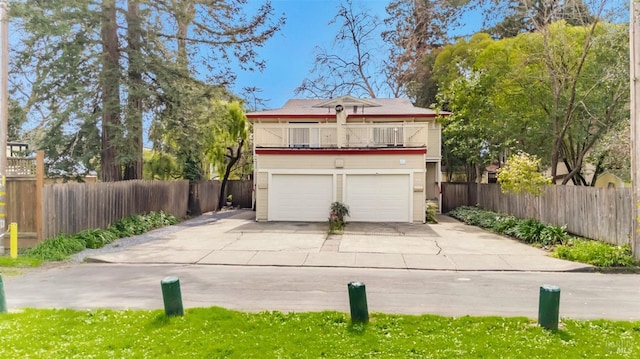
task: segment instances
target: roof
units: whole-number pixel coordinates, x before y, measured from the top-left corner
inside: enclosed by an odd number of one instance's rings
[[[254,118],[297,117],[318,117],[335,116],[335,106],[340,104],[344,105],[344,110],[351,116],[356,116],[379,117],[385,116],[404,117],[434,117],[440,114],[448,114],[448,112],[437,112],[433,110],[414,106],[409,99],[401,98],[356,99],[350,96],[345,96],[331,100],[315,99],[292,99],[286,102],[283,108],[249,113],[246,115],[250,119]],[[354,106],[357,106],[357,114],[354,110]]]

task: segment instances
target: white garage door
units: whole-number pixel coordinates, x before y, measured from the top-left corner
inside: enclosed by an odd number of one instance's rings
[[[409,175],[347,175],[346,180],[346,185],[345,202],[349,207],[350,214],[349,221],[388,222],[410,222],[410,179]]]
[[[294,175],[274,174],[271,178],[268,191],[268,221],[327,221],[333,197],[333,175]]]

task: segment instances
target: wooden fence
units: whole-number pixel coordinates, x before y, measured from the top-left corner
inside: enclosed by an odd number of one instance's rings
[[[578,186],[565,186],[557,185],[547,187],[542,195],[538,197],[527,194],[518,195],[502,193],[498,184],[483,184],[479,186],[474,183],[443,183],[443,212],[447,212],[460,205],[478,205],[482,208],[498,212],[511,214],[520,218],[535,218],[544,223],[560,226],[566,226],[568,232],[584,237],[599,240],[618,245],[629,244],[632,238],[633,216],[632,194],[629,188],[614,189],[598,188]]]
[[[200,210],[200,213],[202,213],[219,210],[218,206],[218,202],[221,185],[220,181],[215,180],[211,181],[201,181],[194,184],[193,190],[197,195],[197,199]],[[226,192],[232,196],[233,206],[243,208],[253,208],[252,196],[253,182],[246,180],[231,180],[227,182],[227,188]]]
[[[186,217],[189,203],[189,181],[126,181],[110,183],[61,183],[45,184],[44,171],[44,152],[38,151],[37,158],[10,158],[8,165],[9,170],[6,185],[6,223],[18,223],[19,247],[29,247],[46,238],[52,237],[60,233],[73,233],[92,228],[104,228],[119,219],[134,214],[161,210],[180,218]],[[202,181],[194,185],[191,190],[196,192],[200,213],[218,210],[218,202],[220,187],[219,181]],[[227,192],[233,196],[233,206],[244,208],[252,208],[252,181],[237,181],[228,181]],[[3,239],[4,248],[9,246],[9,235]]]
[[[171,182],[157,181],[123,181],[110,183],[70,183],[45,185],[43,189],[43,238],[48,238],[60,233],[76,233],[85,229],[98,228],[105,228],[110,224],[121,218],[135,214],[156,211],[164,211],[180,218],[186,216],[189,187],[188,181],[175,181]]]

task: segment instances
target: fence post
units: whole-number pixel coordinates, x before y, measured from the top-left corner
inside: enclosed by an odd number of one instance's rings
[[[37,242],[44,240],[43,231],[43,214],[44,210],[43,201],[44,173],[44,151],[39,149],[36,153],[36,178],[35,201],[36,203],[35,208],[36,238]]]

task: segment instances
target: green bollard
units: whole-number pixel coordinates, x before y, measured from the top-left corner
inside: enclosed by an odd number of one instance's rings
[[[349,282],[348,287],[351,319],[352,323],[368,323],[369,319],[365,284],[361,282]]]
[[[7,312],[7,308],[5,296],[4,291],[2,276],[0,274],[0,313],[5,313]]]
[[[560,295],[560,287],[552,285],[542,285],[540,290],[538,322],[541,327],[550,330],[558,330]]]
[[[184,316],[181,294],[179,278],[170,276],[162,279],[161,284],[164,304],[165,312],[166,316]]]

